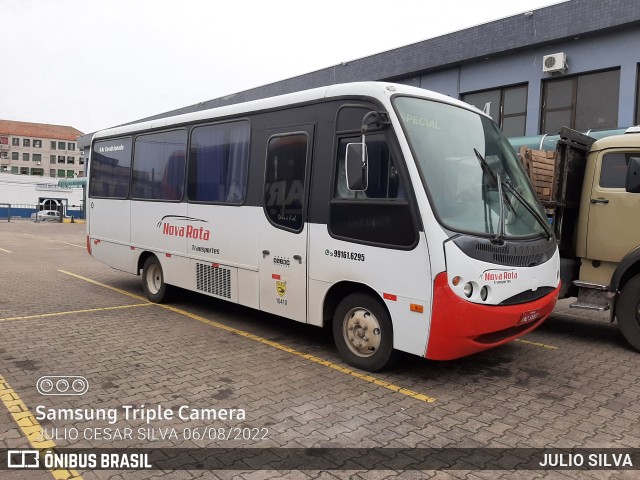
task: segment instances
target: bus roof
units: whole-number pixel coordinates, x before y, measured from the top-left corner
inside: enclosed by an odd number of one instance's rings
[[[118,136],[140,131],[149,130],[222,117],[226,117],[298,104],[348,96],[359,96],[370,97],[379,99],[388,98],[396,94],[412,95],[460,106],[482,114],[484,113],[474,107],[451,97],[421,88],[386,82],[355,82],[351,83],[338,84],[240,103],[168,117],[114,127],[99,131],[94,135],[93,140],[105,137]]]

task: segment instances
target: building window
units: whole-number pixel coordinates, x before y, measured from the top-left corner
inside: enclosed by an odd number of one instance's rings
[[[586,131],[592,129],[607,129],[616,128],[618,123],[618,111],[620,76],[620,70],[611,70],[604,72],[592,73],[557,79],[552,79],[544,81],[541,132],[545,134],[557,134],[562,126],[566,126],[579,131]]]
[[[19,160],[19,152],[12,152],[12,160]]]
[[[57,173],[57,177],[65,177],[65,170],[63,169],[58,169]]]
[[[41,148],[42,146],[42,141],[37,139],[33,141],[33,147],[36,148]]]
[[[67,163],[70,164],[74,164],[75,162],[75,157],[71,156],[67,156]]]
[[[526,118],[527,108],[526,110],[528,88],[526,84],[517,86],[507,87],[479,92],[463,94],[461,99],[465,102],[473,105],[477,108],[484,111],[492,117],[508,137],[525,135]]]
[[[75,143],[68,143],[67,145],[67,149],[73,151],[75,151]]]
[[[74,171],[72,170],[67,170],[67,177],[69,178],[73,178],[74,176]]]
[[[22,154],[22,157],[23,161],[29,161],[29,153],[26,153],[26,152]]]
[[[52,150],[56,150],[56,141],[51,141],[50,144],[50,149]]]
[[[16,137],[15,137],[13,138],[12,139],[12,146],[19,146],[20,144],[20,139]]]
[[[81,169],[78,173],[78,174],[79,177],[83,177],[84,175],[84,173]]]
[[[30,147],[30,139],[25,139],[27,138],[23,139],[23,147]]]
[[[35,154],[35,152],[32,156],[32,160],[36,162],[41,162],[41,154]]]
[[[81,157],[79,159],[79,165],[83,165],[84,163],[84,159],[85,158]]]
[[[65,163],[65,156],[61,155],[57,157],[57,162],[60,163]]]
[[[50,155],[50,162],[51,164],[55,164],[56,162],[56,155]]]
[[[54,169],[50,169],[50,173],[49,176],[51,177],[55,177],[56,175],[56,170]]]
[[[27,167],[20,167],[20,174],[23,175],[28,175],[29,173],[29,168]]]
[[[19,172],[19,167],[15,166],[12,166],[11,169],[11,173],[14,174],[18,174]]]
[[[8,157],[8,152],[4,151],[2,152],[0,152],[0,158],[2,158],[7,159]]]
[[[65,150],[66,148],[66,142],[58,142],[58,150]]]

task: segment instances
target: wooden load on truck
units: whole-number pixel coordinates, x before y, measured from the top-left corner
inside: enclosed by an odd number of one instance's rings
[[[557,240],[561,257],[575,257],[575,232],[577,225],[588,153],[595,139],[566,127],[562,127],[555,151],[532,150],[522,146],[520,155],[528,175],[552,223]]]

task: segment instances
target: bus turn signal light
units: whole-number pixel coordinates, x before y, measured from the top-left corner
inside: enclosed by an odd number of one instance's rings
[[[452,283],[454,286],[458,286],[461,280],[461,277],[457,276],[456,276],[452,279]]]
[[[423,313],[424,311],[424,309],[423,305],[415,304],[410,304],[410,309],[412,312]]]

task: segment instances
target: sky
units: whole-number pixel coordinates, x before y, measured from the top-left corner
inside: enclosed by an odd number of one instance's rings
[[[0,44],[3,53],[0,74],[0,119],[67,125],[87,133],[288,78],[491,21],[560,2],[556,0],[392,0],[342,1],[236,0],[223,2],[214,0],[0,0]]]

